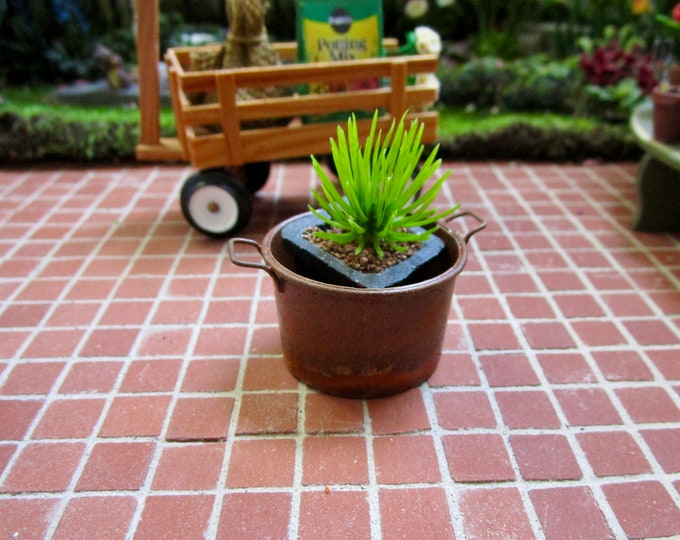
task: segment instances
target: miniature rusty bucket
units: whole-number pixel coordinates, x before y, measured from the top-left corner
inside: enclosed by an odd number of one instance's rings
[[[420,385],[430,377],[437,367],[447,326],[455,279],[464,268],[467,258],[467,243],[472,236],[487,226],[486,222],[470,211],[453,215],[446,223],[463,216],[471,216],[480,224],[463,236],[440,223],[436,233],[447,246],[434,262],[427,278],[414,284],[378,289],[369,289],[327,284],[304,276],[296,270],[296,262],[284,247],[280,230],[296,216],[277,225],[268,232],[261,245],[251,239],[233,238],[228,241],[229,256],[235,265],[265,270],[274,281],[282,350],[287,367],[296,378],[311,387],[327,394],[353,398],[371,398],[392,395]],[[240,244],[255,247],[263,262],[253,262],[239,257],[235,247]]]

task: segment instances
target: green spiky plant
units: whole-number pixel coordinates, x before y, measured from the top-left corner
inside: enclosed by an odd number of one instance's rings
[[[409,243],[426,241],[437,228],[436,222],[454,213],[459,206],[438,212],[431,206],[451,171],[446,172],[425,191],[424,186],[441,165],[442,160],[436,158],[439,146],[435,147],[419,169],[418,166],[425,147],[421,142],[425,125],[414,119],[407,127],[405,113],[397,124],[395,120],[385,136],[377,128],[378,114],[376,110],[369,133],[362,147],[359,138],[356,116],[352,115],[348,120],[346,132],[340,125],[337,130],[337,140],[330,139],[333,160],[336,168],[340,190],[336,187],[315,157],[311,156],[313,166],[320,179],[320,190],[311,190],[321,210],[309,206],[310,210],[332,229],[315,232],[318,237],[343,244],[357,242],[356,254],[361,253],[366,246],[371,245],[380,259],[384,256],[384,245],[396,251],[407,251]],[[413,227],[421,227],[423,231],[414,231]]]

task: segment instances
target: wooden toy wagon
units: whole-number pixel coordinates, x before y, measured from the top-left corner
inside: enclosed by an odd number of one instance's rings
[[[438,63],[437,55],[394,56],[383,58],[299,64],[295,62],[297,52],[296,43],[274,43],[274,47],[282,62],[276,66],[195,71],[189,69],[191,53],[209,52],[217,46],[170,48],[165,56],[178,137],[183,157],[199,170],[187,179],[181,191],[180,200],[184,216],[192,226],[209,236],[224,237],[236,231],[248,222],[252,212],[252,195],[266,183],[272,160],[329,154],[329,137],[335,137],[338,123],[344,122],[351,112],[379,110],[383,112],[379,126],[386,130],[408,110],[408,118],[416,118],[425,125],[423,142],[430,143],[437,139],[438,113],[425,109],[436,100],[436,88],[409,83],[415,74],[435,73]],[[322,93],[294,93],[282,97],[242,100],[236,98],[240,89],[276,86],[297,89],[320,84],[349,87],[346,91]],[[381,84],[371,88],[346,83],[364,80],[380,80]],[[359,123],[361,136],[367,135],[370,119],[369,115]],[[213,102],[195,104],[195,95],[210,95]],[[395,48],[395,40],[385,40],[386,49]],[[262,128],[262,122],[273,122],[279,124]]]

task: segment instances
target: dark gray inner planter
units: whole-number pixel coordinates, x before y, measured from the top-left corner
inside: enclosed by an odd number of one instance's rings
[[[433,234],[415,254],[401,262],[377,273],[367,273],[355,270],[339,259],[302,237],[303,231],[311,227],[322,227],[326,224],[312,213],[307,213],[283,227],[281,233],[285,247],[294,257],[298,264],[297,271],[310,278],[338,285],[371,288],[384,288],[409,284],[420,280],[429,263],[441,253],[445,246],[444,242]],[[423,228],[413,228],[414,232],[423,232]]]

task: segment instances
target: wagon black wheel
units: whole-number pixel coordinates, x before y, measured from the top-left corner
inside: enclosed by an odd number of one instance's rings
[[[223,238],[235,232],[247,224],[252,214],[252,207],[251,194],[241,181],[224,171],[214,170],[205,170],[194,174],[186,180],[181,190],[180,199],[182,213],[191,226],[206,235],[215,238]]]
[[[266,183],[270,175],[271,169],[271,162],[267,161],[257,162],[249,163],[244,166],[244,176],[243,180],[250,193],[255,193],[261,189]]]

